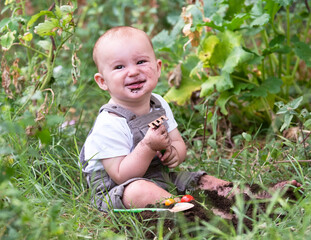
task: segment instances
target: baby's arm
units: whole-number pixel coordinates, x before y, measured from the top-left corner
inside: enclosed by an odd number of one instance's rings
[[[169,168],[173,168],[177,166],[182,163],[185,159],[186,155],[186,146],[177,128],[173,130],[169,133],[169,134],[171,141],[171,145],[168,147],[163,155],[158,153],[158,155],[161,159],[164,165],[168,166]]]
[[[114,182],[120,184],[132,178],[137,177],[143,177],[147,170],[152,160],[157,152],[169,147],[171,143],[171,139],[163,125],[156,129],[149,128],[145,136],[137,145],[133,151],[129,154],[125,156],[103,159],[102,162],[105,169]]]

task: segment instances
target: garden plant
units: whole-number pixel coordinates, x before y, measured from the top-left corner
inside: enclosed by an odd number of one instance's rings
[[[160,239],[307,239],[311,230],[310,168],[311,158],[311,17],[309,0],[186,0],[167,1],[161,0],[108,0],[34,1],[24,0],[2,0],[0,4],[0,79],[2,84],[0,88],[0,239]],[[201,217],[183,213],[153,213],[148,215],[144,213],[104,213],[94,209],[90,203],[90,195],[79,162],[79,154],[83,143],[96,118],[98,109],[108,101],[108,95],[100,90],[93,79],[96,67],[92,60],[92,48],[97,38],[109,28],[121,25],[131,25],[146,31],[150,36],[158,58],[162,59],[163,65],[161,78],[156,89],[170,104],[182,135],[188,147],[187,160],[178,168],[184,170],[202,170],[240,186],[257,186],[266,190],[270,184],[293,178],[304,186],[292,192],[293,199],[277,191],[267,202],[255,201],[250,202],[242,196],[237,196],[228,209],[235,219],[230,221],[212,212],[207,192],[189,192],[195,199],[195,207],[207,213]]]

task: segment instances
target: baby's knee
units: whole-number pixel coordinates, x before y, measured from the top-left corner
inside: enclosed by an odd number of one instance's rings
[[[155,204],[155,203],[160,201],[165,198],[169,197],[170,195],[167,191],[161,188],[153,182],[145,180],[138,180],[131,183],[125,188],[123,196],[123,203],[127,208],[136,207],[143,207],[147,205],[148,204]]]

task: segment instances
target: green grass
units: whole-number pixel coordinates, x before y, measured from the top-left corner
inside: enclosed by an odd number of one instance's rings
[[[241,186],[246,183],[257,183],[265,185],[285,179],[295,179],[304,184],[305,197],[294,203],[282,198],[277,193],[273,196],[266,211],[249,218],[244,214],[248,206],[242,198],[238,198],[236,204],[232,209],[238,217],[237,230],[230,223],[216,216],[208,222],[187,223],[182,217],[175,217],[176,227],[168,232],[164,224],[164,219],[160,219],[156,225],[148,226],[147,222],[140,222],[135,216],[128,213],[119,214],[109,213],[102,213],[92,208],[90,201],[90,192],[86,187],[78,162],[79,146],[74,138],[64,143],[55,135],[55,144],[41,149],[38,143],[32,143],[31,148],[41,154],[32,158],[27,154],[27,149],[21,149],[20,154],[13,161],[12,169],[8,163],[2,165],[2,173],[0,187],[0,239],[143,239],[147,232],[152,232],[160,239],[178,239],[181,233],[185,238],[204,239],[307,239],[310,231],[311,217],[311,208],[309,191],[310,187],[310,168],[308,163],[299,163],[299,147],[296,143],[294,150],[279,139],[265,143],[261,140],[249,142],[243,141],[239,148],[229,150],[224,148],[212,149],[208,147],[199,155],[200,150],[195,143],[189,148],[187,161],[178,169],[202,169],[215,176],[237,183]],[[253,230],[248,230],[242,222],[246,218],[253,222]],[[282,157],[285,150],[291,153],[286,155],[289,163],[277,163]],[[275,218],[269,218],[270,214],[274,214]],[[285,213],[285,217],[281,217],[281,213]]]

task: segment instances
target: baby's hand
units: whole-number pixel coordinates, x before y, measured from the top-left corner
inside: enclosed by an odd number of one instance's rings
[[[171,143],[171,141],[168,133],[164,125],[162,125],[156,129],[154,128],[149,128],[145,136],[142,141],[142,142],[153,150],[156,151],[160,151],[169,147]]]
[[[179,156],[177,151],[175,147],[171,145],[166,150],[164,154],[160,153],[162,152],[157,152],[158,157],[160,158],[163,164],[164,165],[170,167],[168,168],[173,168],[178,166],[180,164],[179,161]]]

